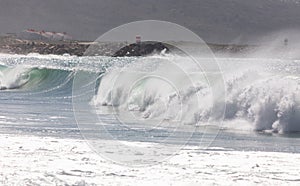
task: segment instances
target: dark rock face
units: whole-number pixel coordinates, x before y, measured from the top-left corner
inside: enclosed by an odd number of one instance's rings
[[[122,48],[116,52],[115,53],[113,56],[114,57],[120,57],[129,56],[127,57],[134,56],[144,56],[156,53],[159,53],[165,50],[167,52],[169,52],[169,48],[167,46],[160,42],[143,42],[139,44],[136,43],[128,45]]]

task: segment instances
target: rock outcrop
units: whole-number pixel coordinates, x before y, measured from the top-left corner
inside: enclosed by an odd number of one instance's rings
[[[120,57],[129,56],[127,57],[134,56],[144,56],[156,53],[167,52],[169,52],[169,48],[164,44],[160,42],[143,42],[141,43],[136,43],[128,45],[122,48],[113,54],[113,57]]]

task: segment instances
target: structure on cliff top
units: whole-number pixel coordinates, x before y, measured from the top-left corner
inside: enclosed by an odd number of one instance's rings
[[[28,40],[42,40],[55,41],[72,40],[72,37],[65,32],[61,33],[57,32],[53,32],[45,31],[44,30],[40,31],[32,29],[28,29],[23,31],[18,34],[17,35],[18,38]]]

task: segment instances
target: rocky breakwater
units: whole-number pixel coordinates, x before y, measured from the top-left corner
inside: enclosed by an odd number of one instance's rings
[[[103,43],[95,42],[91,42],[87,41],[87,42],[71,40],[73,41],[58,41],[26,40],[22,40],[15,37],[7,36],[0,36],[0,53],[18,54],[22,54],[37,53],[46,55],[49,54],[60,55],[67,54],[79,56],[87,55],[90,56],[111,56],[119,49],[127,43],[109,42]]]
[[[27,43],[22,43],[10,45],[7,45],[6,50],[8,53],[21,54],[35,53],[44,54],[51,54],[62,55],[68,53],[66,54],[81,56],[85,53],[84,52],[88,47],[88,45],[83,45],[73,42],[75,43],[56,43],[36,42],[25,42]]]
[[[86,42],[71,40],[73,41],[49,41],[27,40],[21,40],[17,38],[9,36],[0,36],[0,53],[21,54],[37,53],[46,55],[49,54],[61,55],[66,54],[81,56],[85,55],[90,56],[107,56],[120,57],[141,56],[145,56],[153,54],[169,53],[170,52],[177,54],[187,55],[175,46],[182,46],[191,48],[196,49],[200,45],[190,42],[175,42],[167,44],[160,42],[155,42],[147,41],[139,43],[129,44],[126,42]],[[240,45],[228,45],[212,44],[208,44],[211,50],[216,54],[220,53],[239,54],[247,53],[250,51],[255,50],[258,46]]]

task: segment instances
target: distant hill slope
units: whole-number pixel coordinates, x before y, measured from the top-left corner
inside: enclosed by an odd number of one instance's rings
[[[300,27],[300,5],[299,0],[183,0],[83,0],[51,0],[47,1],[41,0],[0,0],[0,32],[17,32],[27,28],[31,28],[58,31],[66,31],[76,39],[89,40],[93,40],[110,29],[125,23],[138,20],[149,19],[154,19],[170,21],[185,26],[198,34],[208,42],[221,43],[229,43],[235,40],[239,40],[245,42],[253,37],[276,30]]]

